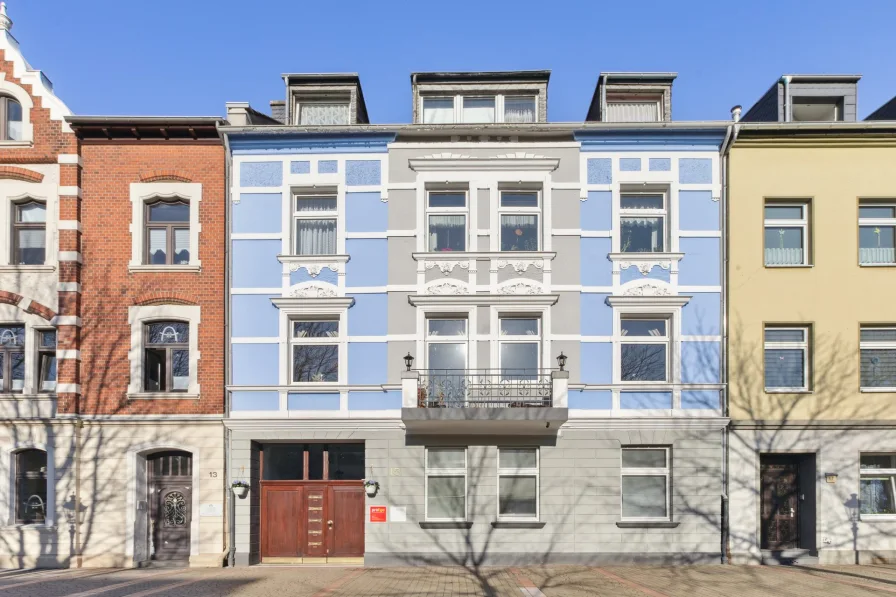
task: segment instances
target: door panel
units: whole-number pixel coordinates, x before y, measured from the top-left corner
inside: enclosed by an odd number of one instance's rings
[[[305,515],[306,519],[307,539],[303,555],[310,557],[327,557],[326,538],[327,519],[328,514],[326,500],[326,486],[316,485],[306,488],[306,510]]]
[[[329,555],[337,557],[358,557],[364,555],[364,518],[365,492],[362,486],[330,486],[328,491],[330,520],[333,524],[328,529],[328,537]]]
[[[798,466],[796,462],[776,463],[761,463],[761,548],[775,550],[797,548],[799,544],[799,491]]]
[[[303,490],[302,486],[282,487],[268,487],[262,486],[262,499],[261,520],[264,536],[262,552],[262,557],[296,557],[301,556],[302,524],[300,514],[302,506]]]
[[[166,480],[156,481],[154,496],[153,537],[154,559],[159,560],[185,560],[190,558],[190,530],[192,514],[191,510],[192,498],[191,485],[183,482],[172,481]]]

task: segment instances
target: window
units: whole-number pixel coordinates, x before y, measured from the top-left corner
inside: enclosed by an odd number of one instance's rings
[[[55,330],[37,331],[39,339],[38,354],[38,370],[39,392],[55,392],[56,388],[57,374],[57,363],[56,359],[57,341],[57,334]]]
[[[860,330],[860,345],[861,389],[888,389],[896,391],[896,327],[862,326]]]
[[[896,515],[896,454],[861,454],[860,459],[860,513],[863,517],[881,515],[892,516]]]
[[[765,250],[765,266],[785,266],[804,265],[808,264],[808,203],[766,203],[764,210]]]
[[[329,444],[313,443],[309,444],[265,444],[262,449],[262,479],[278,481],[283,480],[362,480],[365,475],[365,451],[364,444],[353,443]]]
[[[172,321],[146,323],[144,331],[145,374],[144,392],[186,392],[190,382],[189,327],[188,322]]]
[[[536,108],[535,97],[529,96],[521,97],[504,97],[504,123],[532,123],[536,122]]]
[[[603,121],[610,122],[656,122],[662,120],[662,111],[660,107],[662,100],[661,96],[627,95],[618,95],[607,98],[607,114]]]
[[[15,452],[15,496],[16,500],[15,523],[22,524],[44,523],[46,519],[47,507],[47,453],[41,450],[32,449]]]
[[[867,202],[861,202],[859,208],[859,263],[863,265],[896,264],[896,204],[878,204]]]
[[[19,393],[23,391],[25,374],[25,328],[21,325],[2,325],[0,329],[0,392],[9,392]]]
[[[337,253],[337,198],[333,195],[295,195],[295,221],[296,255],[331,255]]]
[[[662,318],[631,317],[625,316],[620,320],[620,331],[622,338],[620,346],[621,380],[625,382],[669,382],[669,329],[671,320]]]
[[[666,210],[665,195],[660,193],[623,193],[620,197],[620,225],[621,231],[620,252],[665,252],[666,226]]]
[[[146,263],[152,265],[185,265],[190,263],[190,208],[188,202],[181,200],[157,200],[146,205]]]
[[[670,520],[670,481],[669,448],[661,447],[628,447],[621,450],[621,493],[622,497],[621,514],[622,520]]]
[[[422,107],[422,124],[484,123],[532,123],[537,122],[538,113],[535,95],[505,96],[501,94],[493,95],[465,95],[458,94],[445,96],[423,96],[421,101]]]
[[[463,97],[462,104],[462,123],[494,123],[496,111],[495,106],[496,99],[493,95],[488,97]]]
[[[841,100],[837,98],[818,98],[792,97],[792,103],[791,114],[793,122],[825,122],[838,121],[842,120]]]
[[[501,229],[500,238],[502,251],[538,251],[540,247],[539,216],[539,193],[535,191],[520,192],[516,191],[502,191],[499,211]]]
[[[499,356],[502,381],[531,380],[537,380],[540,360],[540,320],[536,318],[514,317],[514,318],[500,318]]]
[[[298,125],[350,125],[349,102],[330,102],[322,101],[320,102],[302,102],[298,104]]]
[[[454,97],[425,97],[423,100],[423,124],[447,124],[454,123]]]
[[[539,473],[538,448],[499,448],[498,453],[498,519],[525,520],[539,520]]]
[[[0,96],[0,140],[13,141],[21,141],[23,138],[23,111],[20,103],[11,97],[5,96]]]
[[[463,370],[467,369],[467,319],[427,319],[427,369],[431,371],[440,371]]]
[[[428,251],[465,251],[467,235],[467,196],[465,191],[429,191],[427,200],[428,212]]]
[[[291,340],[292,344],[293,383],[326,382],[338,382],[339,354],[339,320],[292,320],[290,324],[292,328]]]
[[[13,204],[14,215],[13,222],[13,263],[20,265],[41,265],[45,263],[46,251],[46,204],[38,201],[28,201],[26,202]]]
[[[427,448],[425,458],[426,481],[425,516],[426,520],[461,521],[466,520],[466,475],[467,471],[466,454],[466,448]]]
[[[767,326],[764,331],[765,389],[781,391],[806,391],[808,387],[808,374],[809,360],[808,355],[809,327],[771,327]]]

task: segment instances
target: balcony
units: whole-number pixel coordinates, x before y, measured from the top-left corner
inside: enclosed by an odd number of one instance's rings
[[[524,370],[492,369],[488,370],[425,370],[404,372],[402,376],[402,419],[409,433],[490,433],[542,435],[555,435],[560,426],[568,419],[567,397],[568,371],[528,369]]]

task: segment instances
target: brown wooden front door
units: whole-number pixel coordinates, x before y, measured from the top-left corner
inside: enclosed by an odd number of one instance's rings
[[[183,452],[167,452],[147,458],[149,481],[149,494],[152,534],[152,558],[156,560],[188,560],[190,556],[192,509],[192,460],[190,454]]]
[[[364,555],[364,526],[365,492],[361,485],[330,485],[328,489],[328,498],[329,514],[327,534],[328,554],[333,557],[351,557]]]
[[[303,488],[298,486],[262,486],[262,533],[263,537],[262,554],[271,557],[296,557],[300,543],[303,538],[303,525],[297,517],[297,513],[301,512],[303,500]]]
[[[773,550],[789,549],[799,547],[799,485],[798,464],[794,461],[785,461],[775,460],[762,462],[760,467],[761,509],[761,548]]]

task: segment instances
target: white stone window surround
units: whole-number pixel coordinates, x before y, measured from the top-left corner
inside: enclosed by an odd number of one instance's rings
[[[505,182],[499,187],[497,200],[496,221],[495,225],[490,226],[490,236],[497,241],[498,250],[501,250],[502,217],[506,215],[535,216],[537,223],[537,237],[538,247],[534,251],[541,251],[545,243],[544,209],[545,205],[543,189],[538,185],[526,184],[519,182],[514,184]],[[509,207],[501,205],[505,193],[511,194],[516,193],[535,193],[537,202],[535,207]],[[512,254],[516,251],[501,251]]]
[[[37,377],[39,332],[48,330],[53,327],[49,322],[38,315],[25,312],[18,305],[0,304],[0,325],[25,325],[25,345],[23,349],[25,356],[25,375],[23,389],[21,393],[0,392],[0,396],[12,396],[18,400],[25,398],[45,399],[54,396],[54,393],[39,393]]]
[[[56,504],[55,461],[54,446],[50,443],[44,443],[29,441],[21,441],[4,449],[0,455],[0,479],[5,478],[7,482],[0,484],[0,512],[4,518],[0,522],[0,528],[6,527],[23,528],[39,528],[54,527],[56,522]],[[15,522],[16,489],[15,482],[15,462],[17,452],[30,449],[38,449],[47,453],[47,486],[45,519],[43,523],[33,523],[23,524]]]
[[[347,316],[348,310],[354,303],[354,298],[327,297],[325,298],[276,298],[271,301],[279,310],[279,352],[280,356],[279,379],[280,386],[295,388],[330,390],[347,385],[348,373],[348,349]],[[327,344],[338,343],[338,382],[292,382],[292,353],[291,320],[321,319],[339,320],[339,336]],[[281,410],[286,410],[286,395],[281,392]]]
[[[446,216],[459,215],[464,217],[464,251],[446,251],[447,254],[472,252],[472,245],[477,241],[475,230],[471,224],[471,205],[473,201],[472,197],[475,192],[469,185],[428,183],[426,187],[425,196],[424,243],[425,251],[430,251],[430,216]],[[430,202],[431,196],[442,194],[464,194],[464,207],[431,207]]]
[[[5,79],[5,72],[0,75],[0,95],[5,95],[10,97],[17,101],[20,105],[22,110],[22,140],[8,140],[0,141],[0,147],[5,147],[28,146],[32,145],[34,136],[33,125],[30,118],[30,114],[33,107],[33,101],[30,95],[21,87]]]
[[[127,391],[129,399],[198,399],[200,395],[200,386],[198,380],[198,366],[201,355],[198,348],[200,316],[201,308],[197,306],[168,304],[166,305],[130,306],[128,312],[128,317],[131,330],[130,346],[128,355],[130,367],[130,378]],[[145,392],[144,387],[144,339],[145,325],[154,321],[164,320],[175,320],[189,323],[189,384],[186,392]]]
[[[198,271],[202,265],[199,256],[199,239],[201,228],[199,217],[200,202],[202,201],[202,183],[166,182],[154,182],[152,183],[130,183],[130,198],[132,205],[132,215],[130,228],[132,240],[132,252],[129,268],[130,272],[191,271]],[[190,259],[187,265],[146,265],[144,251],[146,224],[145,217],[147,204],[158,199],[180,199],[189,202],[189,241]]]
[[[0,271],[30,272],[41,271],[53,271],[57,265],[58,255],[58,200],[59,186],[54,182],[46,182],[50,176],[45,174],[45,182],[40,183],[6,180],[0,187]],[[12,230],[15,216],[13,206],[32,200],[46,204],[46,214],[45,261],[43,265],[20,265],[12,262]]]

